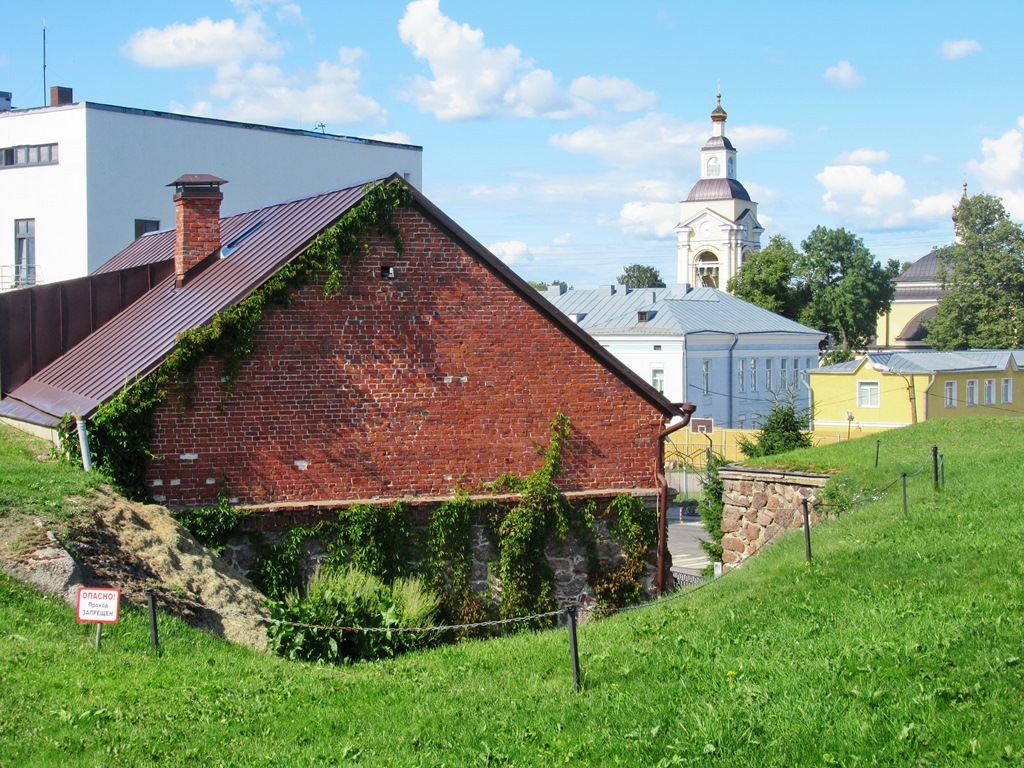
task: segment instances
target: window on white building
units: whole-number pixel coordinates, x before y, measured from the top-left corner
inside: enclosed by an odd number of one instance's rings
[[[34,219],[16,219],[15,224],[15,287],[24,287],[36,285],[35,243]]]
[[[1009,404],[1013,402],[1012,383],[1013,383],[1011,378],[1003,378],[1001,381],[1001,403],[1005,404]]]
[[[741,358],[737,362],[737,372],[738,392],[742,393],[745,392],[746,383],[745,380],[745,360]]]
[[[978,402],[978,381],[974,379],[966,381],[966,406],[977,406]]]
[[[750,368],[749,372],[750,380],[750,391],[754,392],[758,391],[757,372],[757,358],[750,358]]]
[[[0,148],[0,168],[30,165],[46,165],[58,163],[59,156],[57,143],[41,145],[23,145]]]
[[[957,381],[946,381],[944,388],[944,404],[946,408],[955,408],[957,404]]]
[[[984,384],[984,405],[995,405],[995,379],[985,379]]]
[[[773,385],[773,361],[770,357],[765,360],[765,387],[767,391],[772,391]]]
[[[660,393],[664,394],[664,368],[656,368],[651,370],[651,382],[653,387]]]
[[[780,387],[784,389],[789,386],[788,362],[788,358],[781,358],[780,363]]]
[[[702,391],[704,395],[709,395],[710,364],[710,360],[704,360],[702,364]]]
[[[791,382],[793,387],[797,386],[799,382],[799,358],[793,358],[792,363],[792,367]]]
[[[859,381],[857,389],[857,407],[880,408],[880,381]]]

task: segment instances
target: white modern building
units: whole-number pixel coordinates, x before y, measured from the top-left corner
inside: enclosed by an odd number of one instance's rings
[[[165,186],[187,173],[212,174],[232,183],[225,215],[397,173],[417,188],[422,188],[422,148],[417,146],[85,102],[74,103],[69,88],[53,88],[50,107],[11,109],[9,93],[0,97],[0,290],[85,276],[143,233],[174,226],[174,206]]]
[[[700,178],[680,206],[680,223],[676,226],[677,240],[678,281],[696,286],[725,289],[729,281],[739,270],[749,253],[760,250],[760,236],[764,232],[757,219],[757,206],[737,177],[736,149],[725,134],[726,112],[722,107],[719,93],[717,106],[711,114],[713,132],[701,151]]]

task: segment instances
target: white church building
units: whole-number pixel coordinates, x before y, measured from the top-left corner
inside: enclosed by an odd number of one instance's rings
[[[701,151],[700,178],[680,206],[680,223],[676,226],[679,282],[695,286],[724,289],[743,264],[747,254],[760,249],[760,239],[763,229],[757,221],[757,203],[752,201],[747,191],[737,178],[736,149],[725,134],[726,113],[722,107],[719,93],[717,106],[711,114],[713,132]]]
[[[0,92],[0,233],[0,290],[55,282],[87,275],[143,233],[174,227],[174,208],[164,187],[187,172],[211,174],[230,180],[232,193],[223,213],[227,215],[398,173],[418,189],[422,187],[422,147],[411,145],[88,102],[74,102],[70,88],[53,87],[49,106],[12,110],[10,92]]]
[[[713,134],[701,151],[701,177],[681,205],[678,227],[678,284],[664,288],[629,289],[621,285],[605,285],[593,290],[566,290],[555,284],[542,295],[634,371],[673,402],[693,402],[698,408],[692,423],[702,430],[755,428],[778,400],[795,402],[798,408],[809,408],[810,396],[805,372],[818,366],[819,345],[825,334],[737,298],[722,290],[750,253],[759,250],[762,228],[755,217],[757,207],[736,177],[736,150],[725,134],[726,113],[719,102],[711,115]]]

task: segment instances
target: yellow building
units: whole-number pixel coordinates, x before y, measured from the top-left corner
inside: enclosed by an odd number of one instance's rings
[[[949,352],[927,351],[871,352],[858,360],[808,371],[815,433],[829,432],[852,437],[932,419],[963,418],[1024,415],[1024,350],[972,350]]]
[[[890,310],[879,317],[876,332],[875,347],[880,350],[899,349],[919,349],[928,348],[926,337],[927,331],[922,321],[935,315],[938,299],[943,294],[942,279],[943,266],[936,253],[932,251],[911,265],[892,281],[895,291]]]

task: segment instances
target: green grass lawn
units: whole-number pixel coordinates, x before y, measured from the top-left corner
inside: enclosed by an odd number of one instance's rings
[[[101,651],[92,648],[93,626],[77,625],[68,607],[7,580],[0,581],[0,766],[115,765],[613,766],[893,766],[1024,765],[1024,503],[1020,487],[1024,462],[1024,422],[1006,419],[918,426],[884,434],[880,466],[874,469],[875,437],[789,454],[785,461],[793,467],[842,469],[847,493],[862,498],[927,460],[933,443],[945,454],[946,489],[933,491],[930,468],[909,480],[909,519],[904,519],[899,483],[879,500],[860,504],[813,529],[813,565],[805,565],[803,536],[797,531],[781,537],[747,565],[691,595],[582,626],[578,633],[584,690],[573,691],[566,630],[454,646],[390,661],[337,669],[299,665],[223,643],[166,618],[161,623],[162,656],[150,651],[144,615],[127,611],[119,625],[106,628]]]

